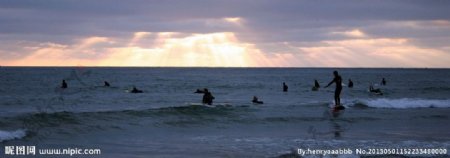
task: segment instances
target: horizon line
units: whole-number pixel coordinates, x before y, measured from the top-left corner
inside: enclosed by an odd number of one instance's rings
[[[4,66],[0,65],[0,68],[4,67],[19,68],[74,68],[78,67],[97,68],[230,68],[234,69],[243,68],[243,69],[248,68],[256,68],[254,69],[263,68],[261,69],[268,68],[278,69],[276,68],[284,69],[282,68],[291,69],[299,68],[312,69],[334,69],[332,68],[339,69],[450,69],[450,67],[269,67],[258,67],[254,66],[248,67],[240,67],[236,66],[236,67],[214,66],[80,66],[82,65],[74,66]]]

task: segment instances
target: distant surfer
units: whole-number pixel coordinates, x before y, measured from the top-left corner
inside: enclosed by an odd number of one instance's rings
[[[384,85],[382,86],[386,85],[386,81],[385,78],[382,78],[381,85]]]
[[[317,80],[315,78],[314,85],[312,88],[312,91],[317,91],[320,87],[320,86]]]
[[[104,86],[106,87],[110,87],[110,84],[106,81],[104,81]]]
[[[317,80],[315,80],[314,86],[318,88],[320,88],[320,86]]]
[[[214,99],[215,99],[213,95],[209,92],[209,90],[205,88],[203,92],[204,92],[203,99],[202,98],[202,103],[205,104],[212,105]]]
[[[258,100],[258,97],[257,96],[253,96],[253,98],[252,102],[256,104],[263,104],[263,101]]]
[[[287,92],[288,91],[288,87],[284,81],[283,83],[283,92]]]
[[[350,81],[348,83],[348,87],[351,88],[353,88],[353,83],[351,79],[347,80]]]
[[[342,106],[340,102],[340,94],[342,90],[342,79],[340,75],[339,75],[337,71],[335,71],[333,72],[334,76],[334,79],[326,86],[324,87],[326,88],[330,86],[330,85],[334,83],[336,84],[335,95],[334,93],[335,104],[335,108],[338,108]]]
[[[373,84],[370,84],[369,88],[369,92],[374,93],[379,95],[383,95],[383,94],[380,89],[375,89],[373,86]]]
[[[133,85],[133,89],[129,92],[134,93],[143,93],[143,91],[138,89],[134,86]]]
[[[68,86],[65,80],[62,80],[62,84],[61,88],[66,89],[64,88],[68,88]]]

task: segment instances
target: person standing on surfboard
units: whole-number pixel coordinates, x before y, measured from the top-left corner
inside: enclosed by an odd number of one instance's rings
[[[340,75],[339,75],[337,71],[335,71],[333,72],[334,76],[334,79],[326,86],[325,87],[325,88],[329,87],[332,83],[335,83],[336,85],[335,93],[334,95],[335,103],[335,107],[341,106],[340,101],[340,94],[342,90],[342,79]]]
[[[288,91],[288,87],[284,81],[283,83],[283,92],[287,92]]]

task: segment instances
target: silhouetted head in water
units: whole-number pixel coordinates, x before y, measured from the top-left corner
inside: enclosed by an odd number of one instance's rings
[[[143,93],[143,91],[142,90],[138,90],[134,85],[133,88],[131,91],[131,93]]]
[[[283,83],[283,92],[287,92],[288,91],[288,87],[284,81]]]
[[[347,80],[350,81],[348,83],[348,87],[351,88],[353,87],[353,83],[351,79]]]
[[[68,87],[66,81],[64,80],[62,80],[62,84],[61,88],[67,88]]]
[[[258,104],[263,104],[263,101],[260,101],[257,96],[253,96],[252,102]]]
[[[251,101],[256,102],[258,101],[258,98],[255,96],[253,96],[253,100]]]
[[[314,87],[317,88],[321,87],[320,86],[317,80],[315,79],[314,83]]]
[[[105,87],[109,87],[111,85],[106,81],[104,81],[104,85]]]

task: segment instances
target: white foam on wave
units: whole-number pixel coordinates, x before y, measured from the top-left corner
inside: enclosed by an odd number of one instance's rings
[[[378,98],[380,99],[363,100],[359,100],[353,103],[352,105],[354,105],[358,103],[363,104],[369,107],[378,108],[393,108],[397,109],[418,108],[450,108],[450,100],[425,99],[418,99],[408,98],[394,99]]]
[[[15,131],[4,131],[0,130],[0,142],[6,141],[9,140],[18,139],[22,138],[26,136],[26,130],[20,129],[19,129]]]

